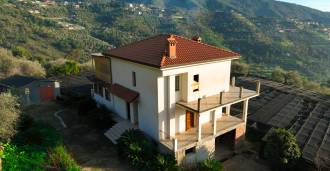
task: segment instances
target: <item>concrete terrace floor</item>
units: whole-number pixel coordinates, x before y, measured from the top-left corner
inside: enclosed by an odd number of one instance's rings
[[[25,111],[33,117],[37,121],[41,121],[49,124],[58,130],[63,137],[66,147],[73,157],[81,167],[83,171],[122,171],[135,170],[127,165],[129,163],[124,163],[118,159],[117,152],[114,144],[113,144],[103,135],[103,131],[96,129],[90,127],[81,119],[77,116],[77,113],[74,108],[69,110],[65,110],[58,114],[64,121],[68,128],[63,128],[58,119],[54,115],[55,111],[63,110],[65,107],[55,103],[45,103],[45,104],[28,107]]]

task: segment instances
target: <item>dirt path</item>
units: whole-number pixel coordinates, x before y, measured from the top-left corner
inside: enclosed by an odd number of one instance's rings
[[[223,162],[224,168],[224,170],[229,171],[243,171],[241,170],[248,171],[270,171],[270,168],[263,162],[265,161],[260,160],[256,155],[252,154],[238,154],[240,155],[236,155],[229,159]]]
[[[48,103],[40,105],[28,107],[25,111],[31,115],[34,119],[38,121],[42,121],[51,125],[57,129],[63,136],[65,144],[67,148],[70,152],[74,158],[82,168],[82,170],[87,171],[128,171],[133,169],[128,166],[128,163],[124,163],[119,160],[117,156],[117,152],[115,146],[104,136],[102,131],[97,129],[91,128],[86,124],[82,122],[80,118],[77,115],[75,109],[65,110],[57,114],[59,116],[62,118],[64,123],[66,124],[67,128],[63,128],[63,126],[60,122],[58,118],[54,116],[54,113],[64,109],[64,107],[58,104],[54,103]]]

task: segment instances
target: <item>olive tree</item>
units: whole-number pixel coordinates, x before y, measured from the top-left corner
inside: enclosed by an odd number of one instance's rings
[[[264,151],[264,155],[271,163],[274,167],[280,170],[285,170],[286,168],[290,168],[294,166],[296,162],[300,159],[301,155],[301,152],[296,140],[295,136],[289,131],[285,129],[281,128],[278,128],[273,131],[267,138],[265,147]]]
[[[11,137],[15,135],[17,126],[19,121],[19,119],[21,112],[19,107],[18,98],[15,96],[13,96],[9,93],[1,93],[0,96],[0,142],[4,142],[9,141]]]

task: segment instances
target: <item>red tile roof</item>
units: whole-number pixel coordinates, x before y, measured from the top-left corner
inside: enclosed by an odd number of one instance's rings
[[[111,93],[117,96],[118,97],[119,97],[127,102],[129,102],[129,103],[135,100],[139,95],[139,93],[129,89],[125,87],[118,84],[113,84],[110,89]]]
[[[181,65],[208,61],[222,59],[236,58],[240,56],[240,54],[227,50],[213,46],[212,46],[179,36],[175,35],[162,34],[126,45],[118,48],[110,49],[104,53],[106,56],[110,56],[127,60],[134,62],[152,66],[160,68],[177,65]],[[169,58],[168,55],[163,55],[168,52],[168,39],[171,36],[175,37],[176,44],[176,58]]]

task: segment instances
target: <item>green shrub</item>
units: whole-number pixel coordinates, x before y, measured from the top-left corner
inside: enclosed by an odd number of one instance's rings
[[[155,158],[154,157],[153,167],[154,169],[152,170],[165,171],[179,171],[180,169],[174,156],[173,155],[165,154],[166,155],[161,154],[157,154]]]
[[[150,143],[152,142],[148,141],[141,131],[135,129],[132,129],[125,131],[122,135],[118,140],[118,152],[119,156],[123,159],[128,159],[134,168],[135,167],[141,169],[145,169],[151,165],[150,161],[152,161],[155,151],[154,146]]]
[[[174,156],[170,155],[165,155],[157,153],[156,149],[154,145],[141,131],[134,129],[126,130],[122,135],[117,141],[118,142],[117,147],[118,153],[121,159],[127,159],[132,166],[140,170],[146,170],[167,171],[176,171],[180,170],[180,169]]]
[[[0,157],[3,158],[3,162],[2,166],[4,171],[40,171],[44,170],[43,165],[45,161],[45,156],[46,156],[45,152],[39,151],[35,151],[29,146],[17,146],[10,144],[4,144],[4,148],[2,156],[0,153]]]
[[[46,148],[55,147],[58,145],[62,144],[63,141],[62,138],[57,131],[53,128],[49,126],[42,123],[36,123],[30,128],[24,131],[19,132],[15,137],[14,136],[13,142],[19,145],[30,145],[41,150],[45,150]]]
[[[264,156],[269,160],[274,167],[275,168],[280,170],[284,170],[287,168],[295,167],[294,166],[301,156],[300,148],[296,142],[296,138],[295,137],[292,133],[287,130],[280,128],[272,132],[267,138],[264,152]]]
[[[198,164],[198,170],[203,171],[224,171],[224,169],[221,163],[218,161],[214,159],[207,159],[203,161]]]
[[[58,145],[60,146],[57,146],[48,152],[47,164],[48,166],[46,167],[56,170],[76,171],[80,171],[81,170],[79,166],[78,166],[76,162],[62,145]]]

